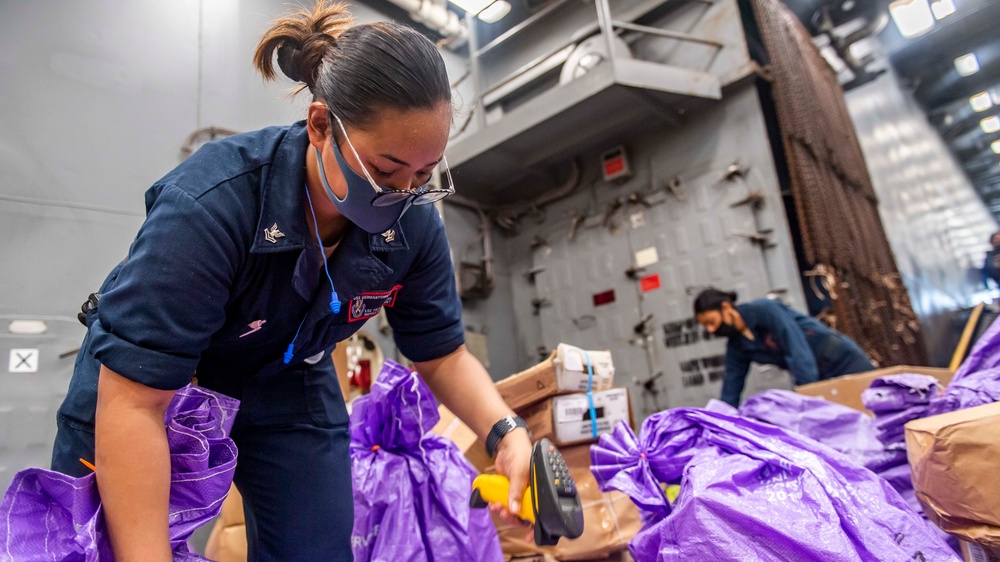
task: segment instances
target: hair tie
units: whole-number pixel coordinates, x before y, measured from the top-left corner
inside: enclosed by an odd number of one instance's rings
[[[301,75],[298,64],[301,58],[300,44],[287,41],[277,49],[277,62],[279,67],[287,77],[296,82],[306,82]]]

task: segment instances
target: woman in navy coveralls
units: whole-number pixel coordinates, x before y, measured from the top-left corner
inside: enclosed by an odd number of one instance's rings
[[[234,480],[245,502],[250,560],[330,561],[351,560],[350,536],[353,524],[348,417],[329,353],[384,307],[399,350],[410,358],[437,398],[485,440],[494,427],[501,427],[496,469],[511,478],[511,511],[515,512],[528,478],[530,440],[525,429],[508,427],[513,412],[503,402],[483,366],[465,349],[459,301],[443,223],[431,203],[451,193],[450,172],[442,189],[427,190],[431,173],[442,161],[452,119],[451,91],[443,61],[432,43],[410,28],[388,23],[351,26],[345,6],[319,3],[314,10],[292,14],[277,21],[258,46],[254,64],[266,79],[274,79],[274,53],[280,70],[314,96],[303,122],[238,135],[209,144],[153,185],[146,194],[147,216],[125,260],[112,271],[100,289],[100,303],[85,314],[88,330],[66,399],[59,410],[53,469],[78,476],[88,471],[77,459],[93,460],[116,560],[171,561],[167,522],[170,465],[162,415],[175,392],[197,375],[198,384],[242,400],[232,436],[240,451]]]
[[[853,340],[816,320],[772,299],[759,299],[736,305],[737,294],[707,288],[696,298],[694,306],[696,318],[711,334],[728,338],[725,375],[720,399],[734,406],[739,405],[750,363],[771,364],[789,370],[797,386],[843,375],[874,370],[874,366],[861,349]]]

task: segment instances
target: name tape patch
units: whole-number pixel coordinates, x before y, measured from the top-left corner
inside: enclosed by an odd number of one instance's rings
[[[381,291],[365,292],[352,298],[348,313],[348,318],[349,322],[353,322],[366,320],[377,315],[383,307],[393,307],[398,292],[402,287],[402,285],[397,285],[387,291]]]

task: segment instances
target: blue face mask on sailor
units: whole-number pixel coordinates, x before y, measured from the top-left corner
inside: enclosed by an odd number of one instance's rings
[[[420,205],[433,203],[455,192],[450,173],[445,160],[448,189],[428,189],[429,182],[415,189],[409,190],[396,190],[379,186],[372,179],[363,165],[360,157],[348,138],[342,122],[331,112],[331,123],[335,121],[338,125],[348,146],[361,166],[364,176],[357,173],[348,165],[337,143],[332,143],[336,160],[347,185],[347,193],[342,200],[333,191],[328,182],[319,149],[315,149],[322,184],[327,195],[343,216],[370,234],[383,233],[393,226],[413,204]]]

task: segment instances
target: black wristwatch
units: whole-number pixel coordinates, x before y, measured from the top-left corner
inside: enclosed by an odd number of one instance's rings
[[[506,416],[494,424],[486,440],[486,451],[491,458],[494,457],[498,446],[503,437],[518,427],[525,428],[527,431],[527,426],[523,419],[517,416]]]

